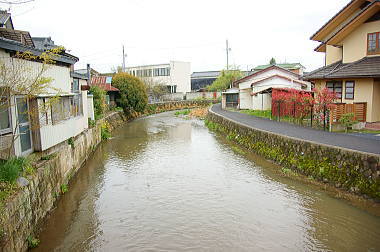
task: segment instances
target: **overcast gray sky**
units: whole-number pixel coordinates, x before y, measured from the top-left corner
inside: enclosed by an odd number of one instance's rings
[[[97,70],[104,72],[110,71],[112,67],[122,64],[122,45],[125,45],[127,56],[127,66],[162,63],[172,60],[189,61],[192,65],[192,71],[220,70],[226,66],[225,39],[229,39],[231,49],[230,62],[245,70],[259,64],[267,64],[272,56],[279,62],[301,62],[309,71],[323,65],[323,54],[312,51],[319,44],[309,40],[310,36],[346,4],[350,0],[321,0],[317,1],[303,0],[277,0],[265,1],[248,0],[220,1],[202,0],[102,0],[36,0],[30,3],[12,6],[13,21],[16,29],[29,31],[32,36],[51,36],[56,43],[64,46],[80,59],[75,68],[83,68],[88,62]],[[2,4],[2,9],[10,6]]]

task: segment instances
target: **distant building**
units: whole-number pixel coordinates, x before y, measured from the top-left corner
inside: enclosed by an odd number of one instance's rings
[[[161,83],[167,86],[169,93],[185,93],[191,91],[191,84],[190,80],[191,70],[191,66],[189,62],[170,61],[172,62],[166,64],[148,65],[139,66],[131,67],[126,68],[126,72],[134,76],[138,77],[142,79],[150,79],[151,82],[156,83]]]
[[[220,71],[206,71],[204,72],[193,72],[191,76],[191,91],[199,91],[204,89],[208,86],[210,85],[216,80],[220,73]]]
[[[106,97],[106,101],[107,105],[114,106],[116,106],[116,99],[118,92],[119,94],[119,89],[116,88],[112,86],[112,78],[114,78],[110,75],[104,75],[100,73],[92,68],[91,68],[89,64],[87,64],[87,68],[85,69],[79,69],[74,72],[76,76],[80,76],[85,77],[89,81],[87,82],[82,82],[81,85],[81,89],[84,90],[90,90],[91,86],[97,86],[101,88],[106,91],[107,95]]]
[[[211,85],[219,76],[221,72],[222,71],[206,71],[202,72],[193,72],[191,76],[191,90],[194,91],[201,91],[205,90],[207,86]],[[254,72],[248,71],[242,71],[243,76],[246,76],[251,74]]]

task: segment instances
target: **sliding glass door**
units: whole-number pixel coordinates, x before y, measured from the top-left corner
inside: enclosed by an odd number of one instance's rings
[[[20,141],[21,153],[23,156],[32,152],[32,141],[31,128],[29,114],[29,106],[28,102],[26,98],[21,96],[17,96],[16,99],[17,121],[18,132]]]

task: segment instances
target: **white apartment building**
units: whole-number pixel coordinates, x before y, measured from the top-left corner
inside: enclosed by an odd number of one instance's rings
[[[130,67],[126,67],[126,72],[134,76],[138,77],[142,79],[151,79],[151,83],[161,83],[167,86],[170,93],[185,93],[191,91],[191,65],[189,62],[172,61],[166,64],[149,65]]]

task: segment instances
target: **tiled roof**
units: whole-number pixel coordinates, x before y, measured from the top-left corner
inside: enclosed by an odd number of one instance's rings
[[[29,32],[24,31],[12,30],[13,29],[0,28],[0,37],[11,40],[19,42],[24,45],[34,48],[34,44]]]
[[[119,90],[111,85],[112,79],[112,77],[108,76],[95,76],[91,78],[91,85],[93,85],[98,86],[102,88],[106,91],[115,91],[115,92],[119,91]]]
[[[51,40],[51,37],[32,37],[33,43],[34,41],[35,48],[42,50],[49,50],[58,47],[58,46],[53,43],[55,42]]]
[[[290,70],[283,68],[277,65],[268,65],[270,66],[261,70],[257,70],[253,72],[245,72],[248,73],[252,73],[238,80],[233,83],[234,86],[247,80],[264,72],[274,69],[276,69],[283,72],[289,73],[295,76],[299,77],[299,75],[295,73],[290,71]]]
[[[375,57],[366,57],[358,61],[352,63],[348,63],[344,64],[340,61],[336,63],[318,69],[304,76],[304,80],[322,79],[354,78],[367,78],[380,77],[380,56]]]
[[[191,78],[217,78],[219,76],[220,72],[221,71],[206,71],[202,72],[193,72],[191,76]]]
[[[303,68],[303,66],[299,63],[284,63],[282,64],[275,64],[275,66],[276,66],[289,70],[293,70]],[[257,71],[258,70],[262,70],[272,66],[274,65],[269,64],[266,65],[260,65],[254,68],[253,70]]]

